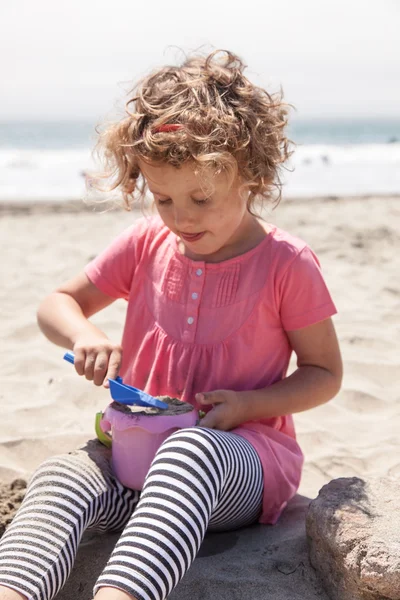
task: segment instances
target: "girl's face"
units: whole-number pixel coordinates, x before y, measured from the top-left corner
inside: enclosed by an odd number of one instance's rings
[[[195,172],[194,166],[188,163],[178,169],[168,164],[156,165],[141,161],[140,169],[147,182],[150,191],[153,195],[160,216],[167,227],[181,239],[184,253],[191,258],[209,260],[230,258],[229,254],[235,255],[247,244],[256,219],[247,211],[246,198],[239,195],[239,181],[234,181],[230,188],[225,175],[213,176],[208,187]]]

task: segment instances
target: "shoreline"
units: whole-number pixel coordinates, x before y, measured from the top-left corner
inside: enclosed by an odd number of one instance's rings
[[[0,199],[0,216],[6,215],[8,216],[34,214],[61,213],[80,213],[99,214],[106,211],[133,213],[140,212],[141,210],[140,206],[132,206],[130,212],[115,201],[102,200],[98,202],[94,201],[87,203],[82,200],[73,199],[57,200],[46,199],[42,200],[32,200],[22,198],[18,200],[12,200]],[[278,205],[308,204],[329,203],[333,202],[338,203],[377,199],[389,201],[394,200],[400,200],[400,194],[385,194],[346,195],[333,195],[302,197],[283,197]],[[264,210],[277,210],[271,202],[271,205],[266,206]]]

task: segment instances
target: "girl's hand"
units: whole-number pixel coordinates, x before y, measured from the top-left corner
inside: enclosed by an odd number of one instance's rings
[[[122,357],[122,350],[121,346],[112,342],[107,337],[85,337],[77,340],[72,348],[75,355],[74,365],[77,373],[84,376],[98,386],[104,385],[104,387],[109,388],[108,379],[116,379],[121,365]]]
[[[226,431],[231,430],[247,420],[245,412],[245,407],[243,401],[237,392],[228,390],[217,390],[217,391],[195,394],[196,401],[203,405],[214,405],[213,409],[208,412],[200,421],[199,426]]]

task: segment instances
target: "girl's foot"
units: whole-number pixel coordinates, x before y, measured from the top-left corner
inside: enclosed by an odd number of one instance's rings
[[[0,585],[0,600],[27,600],[27,596],[24,595],[8,587]]]

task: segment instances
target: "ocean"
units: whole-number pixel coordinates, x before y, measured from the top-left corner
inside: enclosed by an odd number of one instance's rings
[[[400,194],[400,116],[399,119],[322,119],[292,120],[288,133],[290,139],[296,143],[295,152],[288,165],[288,170],[282,171],[283,197],[335,196],[352,195]],[[29,122],[0,122],[0,201],[38,201],[79,199],[85,196],[85,173],[95,167],[91,154],[96,138],[94,123],[76,121],[50,122],[33,121]]]

